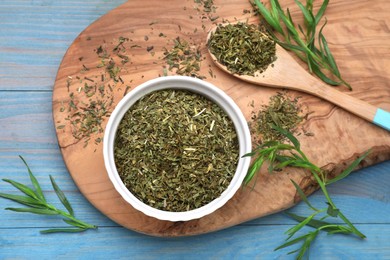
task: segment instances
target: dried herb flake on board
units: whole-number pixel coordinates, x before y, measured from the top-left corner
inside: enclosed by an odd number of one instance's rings
[[[68,101],[61,101],[62,104],[59,112],[64,112],[68,114],[65,118],[72,134],[75,139],[84,141],[85,148],[92,139],[97,144],[101,143],[103,132],[103,123],[109,117],[114,106],[114,92],[119,91],[120,87],[124,85],[124,81],[120,76],[123,66],[131,60],[126,53],[126,49],[125,43],[130,42],[129,38],[120,36],[110,51],[106,44],[98,46],[94,51],[99,62],[96,68],[95,74],[90,73],[89,77],[79,75],[75,77],[68,76],[66,83],[68,94]],[[83,73],[90,71],[83,63],[81,71]],[[62,124],[56,128],[65,131],[66,125]],[[125,94],[130,87],[127,84]],[[80,62],[85,59],[79,59]]]
[[[214,33],[211,35],[207,45],[211,53],[216,57],[219,62],[227,67],[233,74],[254,76],[256,72],[263,72],[270,64],[276,60],[276,52],[274,40],[269,36],[265,30],[256,25],[244,23],[236,23],[238,24],[219,25]]]
[[[169,50],[164,47],[164,59],[168,66],[169,71],[175,71],[176,74],[181,75],[194,77],[204,79],[205,77],[199,74],[202,57],[201,53],[198,47],[194,45],[190,45],[187,41],[177,37],[174,41],[174,46]]]
[[[290,98],[286,93],[282,92],[270,97],[268,105],[263,105],[261,110],[257,113],[253,114],[251,127],[253,132],[257,135],[259,135],[262,142],[271,141],[282,140],[286,137],[278,131],[272,128],[272,125],[275,125],[285,130],[290,132],[294,132],[298,126],[304,119],[304,117],[301,113],[301,108],[299,104],[298,105],[299,98]]]
[[[152,92],[139,100],[126,112],[118,128],[115,141],[114,150],[115,163],[122,180],[126,186],[138,199],[151,206],[165,211],[178,212],[186,211],[201,207],[215,199],[226,189],[233,177],[237,165],[239,154],[238,140],[233,123],[224,111],[215,103],[200,95],[188,91],[171,89]]]
[[[195,3],[199,5],[203,6],[203,12],[207,13],[207,14],[211,13],[215,13],[217,8],[214,4],[214,1],[212,0],[194,0],[194,4]]]

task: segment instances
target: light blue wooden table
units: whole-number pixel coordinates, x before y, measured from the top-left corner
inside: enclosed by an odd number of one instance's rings
[[[29,183],[27,172],[18,155],[24,156],[43,187],[49,200],[60,206],[50,184],[49,175],[53,175],[73,205],[76,215],[81,219],[99,226],[98,230],[75,234],[63,234],[41,235],[38,230],[62,226],[61,220],[57,217],[50,217],[6,211],[2,208],[17,206],[12,202],[0,198],[0,259],[122,259],[158,259],[162,258],[175,259],[227,258],[240,259],[290,259],[294,257],[285,255],[290,249],[274,252],[273,249],[282,243],[287,236],[283,233],[295,223],[281,213],[259,219],[221,231],[199,236],[182,238],[168,239],[151,237],[136,233],[115,224],[89,204],[75,186],[63,162],[53,126],[51,105],[52,89],[57,69],[65,52],[76,36],[92,22],[108,11],[126,1],[120,0],[0,0],[0,177],[13,179],[23,183]],[[359,171],[328,188],[336,203],[358,228],[368,237],[364,240],[340,235],[328,236],[323,233],[314,244],[310,255],[312,259],[390,259],[390,161]],[[309,198],[314,204],[323,205],[324,199],[321,193],[317,192]],[[13,187],[6,183],[0,181],[0,192],[17,193]],[[305,205],[301,204],[291,210],[305,215],[309,213]]]

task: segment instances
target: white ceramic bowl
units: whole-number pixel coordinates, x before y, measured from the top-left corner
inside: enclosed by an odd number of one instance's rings
[[[241,111],[231,98],[221,90],[208,82],[195,78],[183,76],[168,76],[154,79],[146,82],[140,85],[126,95],[118,104],[111,115],[105,130],[103,146],[104,161],[109,177],[115,188],[127,202],[131,204],[134,208],[149,216],[162,220],[175,221],[186,221],[202,217],[213,212],[224,205],[236,192],[240,187],[246,174],[250,164],[250,157],[241,157],[251,151],[251,139],[248,125]],[[131,106],[139,99],[143,96],[151,92],[163,89],[181,89],[191,91],[202,95],[213,101],[221,107],[229,116],[233,122],[238,136],[239,144],[239,159],[236,171],[231,182],[227,188],[220,196],[209,203],[199,208],[183,212],[172,212],[160,210],[152,207],[144,203],[135,197],[126,187],[123,183],[117,171],[114,159],[114,142],[118,126],[124,115]]]

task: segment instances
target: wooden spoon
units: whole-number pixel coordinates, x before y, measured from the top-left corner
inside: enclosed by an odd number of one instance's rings
[[[390,113],[363,101],[355,98],[337,90],[330,86],[325,84],[321,81],[311,75],[294,60],[288,52],[280,46],[276,44],[276,61],[263,72],[254,76],[242,75],[235,74],[229,71],[226,66],[220,63],[215,56],[208,50],[214,63],[220,68],[226,72],[242,80],[256,84],[270,87],[290,89],[304,92],[318,97],[328,101],[358,116],[383,128],[390,131]],[[211,36],[218,27],[214,27],[209,31],[207,38],[207,43]]]

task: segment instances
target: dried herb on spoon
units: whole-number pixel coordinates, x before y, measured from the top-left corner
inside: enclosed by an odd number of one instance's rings
[[[217,59],[220,63],[226,66],[228,70],[234,74],[243,75],[249,75],[254,76],[256,72],[263,72],[272,62],[276,60],[275,51],[275,42],[266,32],[261,30],[258,26],[245,23],[236,23],[238,24],[219,25],[213,34],[211,34],[207,45],[210,51]]]

